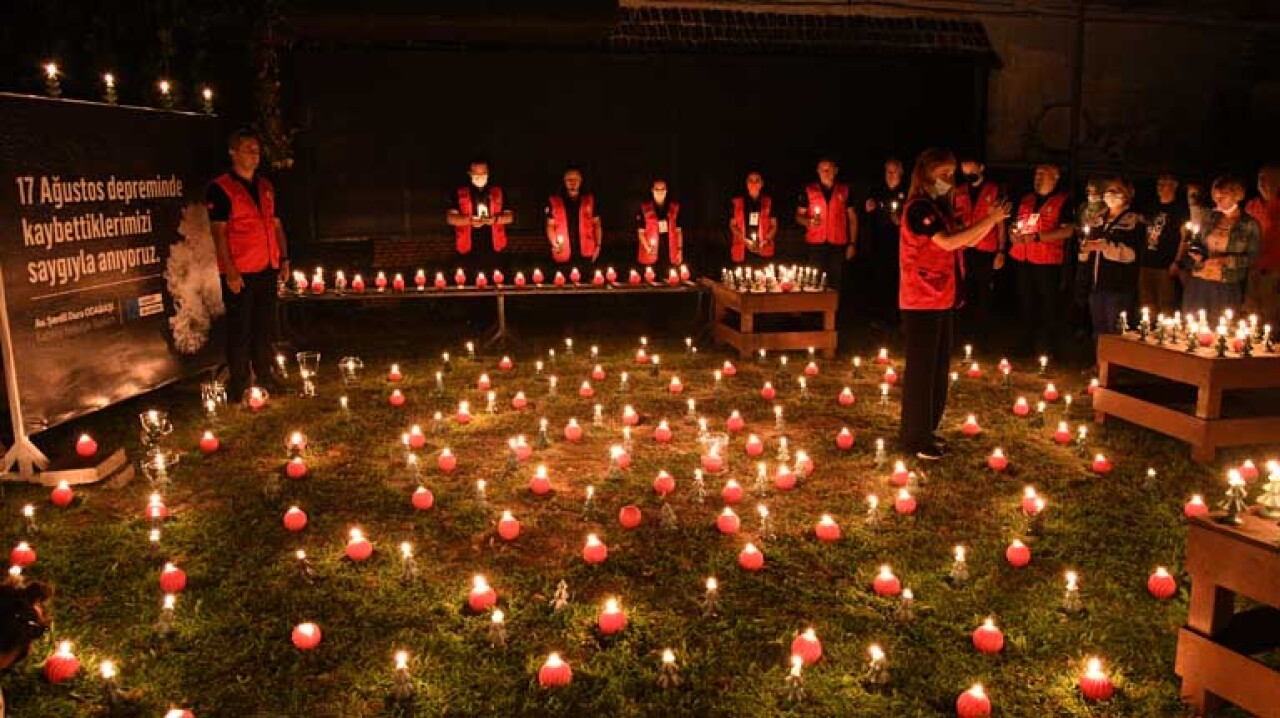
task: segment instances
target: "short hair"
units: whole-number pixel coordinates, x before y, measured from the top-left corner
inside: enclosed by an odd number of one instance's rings
[[[900,169],[904,169],[904,165],[902,161],[896,157],[890,156],[883,163],[885,167],[892,165],[896,165]]]
[[[252,140],[260,142],[260,138],[257,132],[250,128],[246,127],[236,129],[229,134],[227,141],[228,150],[236,150],[240,147],[241,143],[247,140]]]
[[[1238,177],[1231,175],[1223,175],[1218,177],[1213,181],[1211,189],[1221,191],[1229,191],[1236,192],[1243,195],[1246,191],[1244,182]]]
[[[1056,176],[1061,177],[1061,170],[1059,166],[1053,163],[1038,163],[1033,168],[1033,172],[1043,169],[1051,172]]]
[[[482,156],[478,156],[472,158],[469,162],[468,167],[476,165],[483,165],[487,168],[490,163],[488,159]]]
[[[10,583],[0,584],[0,653],[8,653],[18,649],[22,656],[31,642],[41,636],[47,628],[49,620],[37,611],[37,606],[48,600],[52,591],[46,583],[34,581],[21,586]]]
[[[829,163],[833,165],[838,166],[838,162],[830,155],[821,155],[818,159],[816,164]]]
[[[1158,174],[1156,178],[1157,182],[1161,181],[1166,180],[1172,181],[1180,184],[1180,180],[1178,178],[1173,172],[1169,171],[1163,171]]]
[[[1124,177],[1117,175],[1106,179],[1103,185],[1104,189],[1108,185],[1114,184],[1118,185],[1125,195],[1127,201],[1132,202],[1135,196],[1135,189],[1133,184]]]
[[[562,176],[569,174],[571,172],[575,172],[580,176],[584,175],[581,169],[578,165],[570,164],[565,167],[562,173]]]

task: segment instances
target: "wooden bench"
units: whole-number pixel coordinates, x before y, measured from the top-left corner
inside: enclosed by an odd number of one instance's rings
[[[1280,388],[1280,354],[1258,351],[1249,359],[1233,353],[1219,359],[1214,350],[1201,348],[1189,353],[1179,344],[1156,345],[1152,340],[1142,341],[1133,332],[1123,335],[1104,335],[1098,339],[1099,385],[1093,400],[1097,422],[1102,423],[1107,416],[1114,416],[1192,444],[1192,459],[1199,461],[1213,460],[1218,447],[1276,442],[1280,437],[1280,413],[1257,416],[1223,417],[1223,391]],[[1133,391],[1125,392],[1116,385],[1116,367],[1131,369],[1195,388],[1194,414],[1181,411],[1166,404],[1137,397]]]
[[[698,281],[710,290],[713,297],[713,316],[712,335],[717,343],[727,344],[737,349],[741,356],[748,356],[761,349],[772,351],[796,351],[815,347],[826,358],[834,357],[837,348],[836,313],[839,301],[839,292],[829,290],[818,292],[774,292],[756,293],[732,291],[719,282],[705,278]],[[822,329],[812,331],[800,330],[760,331],[756,325],[758,316],[776,314],[808,314],[821,313]],[[726,322],[731,311],[737,313],[740,319],[736,329]]]
[[[1187,567],[1192,585],[1187,625],[1179,630],[1175,672],[1182,677],[1182,698],[1209,717],[1228,701],[1262,718],[1280,718],[1280,673],[1249,656],[1280,646],[1280,530],[1275,521],[1247,513],[1241,526],[1224,525],[1203,517],[1190,520],[1187,541]],[[1239,613],[1235,613],[1236,593],[1266,605]]]

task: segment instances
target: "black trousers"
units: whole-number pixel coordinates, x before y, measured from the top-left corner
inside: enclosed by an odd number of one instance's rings
[[[1018,349],[1023,353],[1053,353],[1059,325],[1059,298],[1064,289],[1061,285],[1062,270],[1060,265],[1041,265],[1024,262],[1015,262],[1015,275],[1022,330]]]
[[[934,442],[933,434],[939,427],[946,405],[948,391],[951,349],[953,338],[953,310],[936,311],[902,310],[900,314],[905,343],[905,355],[900,432],[899,438],[904,451],[914,451],[930,447]]]
[[[827,274],[827,282],[829,287],[840,289],[845,261],[846,246],[829,244],[806,244],[806,260],[810,265]]]
[[[994,260],[998,253],[973,250],[966,250],[964,256],[967,305],[967,313],[970,320],[968,324],[971,330],[984,330],[992,314],[994,306]]]
[[[271,375],[273,363],[272,351],[277,293],[277,270],[268,269],[260,272],[242,274],[243,286],[239,293],[231,293],[224,275],[220,277],[227,322],[227,358],[229,369],[228,396],[234,402],[250,386],[252,376],[256,376],[260,383]]]

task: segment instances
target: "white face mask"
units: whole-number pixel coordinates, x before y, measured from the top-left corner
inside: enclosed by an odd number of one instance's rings
[[[932,190],[934,197],[940,197],[945,195],[952,190],[952,184],[943,179],[939,178],[935,180]]]
[[[487,187],[488,177],[487,173],[482,175],[471,175],[471,179],[472,183],[476,188],[481,189]]]

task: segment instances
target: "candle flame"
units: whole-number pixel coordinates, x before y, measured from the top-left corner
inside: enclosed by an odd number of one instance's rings
[[[115,678],[117,674],[117,669],[113,660],[104,660],[100,665],[100,674],[103,679],[109,681]]]

